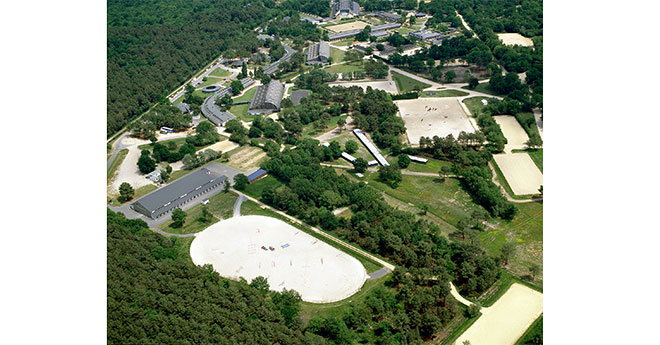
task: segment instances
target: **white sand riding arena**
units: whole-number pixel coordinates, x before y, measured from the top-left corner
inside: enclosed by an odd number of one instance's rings
[[[436,135],[440,137],[445,137],[451,133],[456,139],[461,131],[472,133],[476,131],[474,126],[460,104],[458,99],[453,97],[445,97],[441,98],[423,98],[407,100],[395,101],[399,108],[399,111],[406,125],[408,138],[412,145],[418,145],[420,137],[432,137]]]
[[[529,38],[523,36],[518,33],[498,33],[497,36],[502,41],[504,45],[508,45],[513,46],[513,45],[528,46],[534,46],[533,41]]]
[[[503,296],[499,298],[495,304],[487,308],[482,308],[482,315],[456,340],[454,344],[460,345],[467,341],[475,345],[513,345],[524,333],[529,327],[543,312],[543,294],[518,283],[514,283]]]
[[[511,153],[513,149],[524,149],[527,147],[525,144],[529,139],[528,135],[520,124],[514,116],[510,115],[498,115],[493,117],[493,118],[500,127],[504,135],[507,140],[504,150],[505,153]]]
[[[497,154],[492,156],[498,166],[515,195],[521,195],[538,194],[538,190],[543,183],[543,175],[531,158],[527,152],[521,152],[517,153]]]
[[[362,286],[367,277],[366,270],[358,260],[339,250],[276,218],[252,215],[232,218],[218,222],[197,235],[191,245],[190,252],[193,262],[198,265],[211,264],[221,276],[233,279],[243,277],[249,282],[257,276],[267,277],[271,290],[295,289],[305,302],[326,303],[342,300],[356,293]]]
[[[347,23],[334,25],[325,27],[325,29],[326,29],[333,32],[350,31],[348,30],[362,29],[368,25],[370,24],[360,21],[355,21],[353,22]]]
[[[373,89],[383,90],[389,93],[398,93],[398,90],[394,81],[373,81],[371,82],[353,82],[337,83],[329,84],[329,86],[338,86],[345,87],[358,86],[362,88],[366,92],[369,85]]]

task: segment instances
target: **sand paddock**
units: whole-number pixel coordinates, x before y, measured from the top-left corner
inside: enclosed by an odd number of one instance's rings
[[[453,343],[459,345],[468,340],[471,344],[478,345],[513,345],[524,333],[527,329],[543,312],[543,294],[518,283],[514,283],[503,296],[498,299],[491,307],[482,309],[482,315]]]
[[[504,45],[508,45],[533,46],[533,41],[529,38],[523,36],[518,33],[498,33],[497,36],[502,41]]]
[[[526,152],[501,154],[492,155],[494,159],[515,195],[523,195],[538,194],[538,190],[543,183],[543,176],[541,172]]]
[[[507,153],[511,153],[513,149],[525,149],[526,147],[525,143],[530,139],[527,134],[523,128],[514,116],[510,115],[498,115],[493,117],[496,122],[500,126],[503,133],[507,140],[504,150]]]
[[[399,111],[406,125],[408,138],[412,145],[417,145],[421,136],[433,138],[436,135],[440,137],[445,137],[451,133],[456,139],[461,131],[473,134],[476,130],[463,109],[457,98],[449,97],[441,98],[423,98],[408,100],[394,101],[399,107]]]
[[[358,29],[362,29],[368,25],[370,24],[360,21],[355,21],[353,22],[347,23],[334,25],[325,27],[327,30],[334,32],[339,32],[353,30]]]
[[[193,262],[198,265],[211,264],[221,276],[233,279],[243,277],[249,282],[257,276],[267,277],[271,290],[281,291],[285,288],[297,290],[305,302],[326,303],[342,300],[359,291],[367,277],[366,270],[358,260],[339,250],[278,219],[261,216],[242,216],[221,221],[211,226],[197,235],[191,244],[190,253]],[[262,246],[275,248],[263,250]]]
[[[329,86],[338,86],[345,87],[358,86],[362,88],[366,93],[367,87],[371,86],[373,89],[377,89],[385,91],[389,93],[397,93],[398,91],[395,81],[374,81],[372,82],[355,82],[337,83],[329,84]]]

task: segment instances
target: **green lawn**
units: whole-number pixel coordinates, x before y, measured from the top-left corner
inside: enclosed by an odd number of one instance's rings
[[[353,44],[354,40],[353,38],[349,38],[341,41],[339,41],[332,43],[332,44],[336,46],[349,46]]]
[[[543,335],[543,315],[541,315],[527,330],[516,343],[515,345],[526,345],[537,344],[534,339],[542,339]]]
[[[248,115],[249,104],[243,104],[239,105],[233,105],[229,110],[229,112],[236,116],[239,119],[246,122],[252,122],[254,118],[253,116]]]
[[[122,149],[122,150],[118,152],[114,159],[111,163],[109,168],[107,170],[107,182],[109,183],[111,178],[114,176],[117,170],[127,155],[128,153],[128,149]]]
[[[369,173],[364,176],[368,179],[369,185],[405,203],[414,205],[420,208],[424,204],[429,206],[428,212],[436,216],[452,226],[456,226],[460,219],[468,217],[473,210],[484,210],[482,207],[474,203],[471,197],[463,188],[460,181],[454,178],[445,178],[443,183],[439,178],[431,177],[403,175],[403,180],[395,190],[377,180],[379,173]],[[454,229],[445,229],[450,233]]]
[[[342,118],[346,119],[348,115],[339,115],[341,116],[337,116],[331,117],[328,123],[326,123],[326,127],[320,131],[316,129],[315,128],[313,123],[308,124],[303,126],[303,130],[301,134],[303,137],[306,136],[317,136],[317,134],[323,133],[337,127],[337,119]]]
[[[249,195],[257,199],[261,199],[261,194],[262,196],[263,191],[269,188],[277,188],[283,185],[277,178],[271,175],[267,176],[247,185],[246,190],[245,188],[244,193]]]
[[[437,174],[440,172],[441,168],[445,166],[450,168],[454,165],[452,163],[445,161],[437,160],[433,159],[429,159],[429,160],[426,164],[411,162],[409,166],[405,170],[416,172],[434,173]],[[397,159],[393,158],[395,160]]]
[[[201,92],[201,88],[200,90],[195,90],[193,93],[193,95],[200,97],[204,99],[205,99],[213,94],[214,93],[206,93],[202,91]],[[181,97],[185,97],[185,95]]]
[[[403,93],[415,90],[417,86],[417,88],[424,89],[430,87],[431,85],[424,83],[403,75],[392,71],[392,77],[395,82],[400,93]]]
[[[351,63],[346,63],[338,65],[333,65],[324,69],[326,72],[331,73],[345,73],[357,71],[364,71],[363,63],[359,62],[353,62]]]
[[[460,97],[469,95],[469,93],[458,90],[450,89],[446,90],[438,91],[426,91],[422,92],[422,97]]]
[[[470,111],[474,117],[477,117],[481,112],[484,107],[485,107],[481,101],[483,100],[487,100],[489,98],[480,96],[478,97],[472,97],[464,99],[463,103],[465,104]]]
[[[358,144],[358,148],[356,152],[350,154],[357,158],[362,158],[368,161],[373,160],[373,157],[366,148],[349,129],[344,132],[331,140],[332,141],[336,141],[340,144],[342,149],[345,149],[345,143],[350,140],[354,141]],[[351,165],[351,163],[341,157],[336,160],[329,163],[335,164],[344,165]]]
[[[258,87],[254,86],[246,91],[240,96],[233,98],[233,102],[247,101],[251,100],[256,92],[257,88]]]
[[[331,56],[333,60],[334,63],[342,62],[344,61],[345,51],[342,50],[337,48],[331,47]]]
[[[228,71],[218,67],[209,74],[211,76],[213,76],[221,78],[225,78],[231,75],[231,72]]]
[[[543,149],[535,149],[533,150],[528,150],[528,152],[530,156],[541,172],[543,172]]]
[[[231,192],[226,193],[222,192],[215,195],[209,199],[209,202],[206,206],[213,216],[213,219],[207,223],[203,222],[199,219],[202,213],[202,205],[199,204],[186,211],[187,215],[185,223],[182,227],[172,227],[172,219],[162,224],[157,228],[170,233],[184,234],[200,232],[209,226],[223,219],[231,218],[233,214],[233,206],[237,198],[237,195]]]
[[[299,70],[294,70],[296,71],[292,71],[284,73],[280,78],[281,81],[286,83],[290,82],[290,79],[300,74]],[[313,69],[315,67],[308,65],[303,65],[303,73],[305,73]]]
[[[490,86],[489,82],[485,82],[483,83],[479,83],[479,85],[473,90],[476,91],[488,94],[501,96],[501,95],[497,93],[490,88]],[[464,86],[463,89],[469,89],[468,86]]]
[[[197,87],[205,87],[207,86],[216,84],[224,81],[224,79],[222,78],[217,78],[209,76],[206,81],[205,81]]]

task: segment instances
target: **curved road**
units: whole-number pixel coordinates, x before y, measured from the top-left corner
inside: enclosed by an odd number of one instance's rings
[[[233,212],[233,217],[239,217],[241,216],[240,211],[241,206],[243,202],[247,200],[242,194],[239,194],[239,195],[234,205]]]

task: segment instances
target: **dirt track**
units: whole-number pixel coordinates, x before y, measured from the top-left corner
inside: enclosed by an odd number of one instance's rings
[[[534,46],[533,41],[529,38],[523,36],[518,33],[498,33],[497,35],[504,45],[514,46],[512,45],[529,46]]]
[[[436,135],[442,137],[452,134],[456,139],[461,131],[472,133],[476,130],[464,110],[457,98],[449,97],[444,98],[423,98],[411,100],[394,101],[399,107],[401,116],[406,125],[408,138],[411,144],[417,145],[421,136],[428,137],[432,137]]]
[[[360,21],[357,21],[353,22],[334,25],[326,27],[324,28],[332,32],[339,32],[353,30],[358,29],[362,29],[368,25],[370,24]]]
[[[531,158],[528,153],[524,152],[519,153],[501,154],[492,155],[494,159],[512,190],[517,195],[525,195],[538,194],[538,190],[543,183],[543,175]]]

